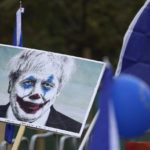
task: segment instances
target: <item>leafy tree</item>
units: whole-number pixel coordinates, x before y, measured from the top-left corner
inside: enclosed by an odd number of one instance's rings
[[[23,42],[25,47],[29,47],[33,48],[53,51],[82,57],[86,54],[90,55],[91,59],[102,60],[103,56],[108,56],[115,68],[117,66],[118,60],[123,40],[123,37],[130,23],[137,12],[146,0],[135,1],[129,0],[116,0],[114,1],[108,0],[55,0],[47,1],[49,0],[23,0],[23,7],[25,8],[25,12],[23,16],[23,21],[22,25],[23,31]],[[15,21],[15,13],[19,6],[19,1],[13,0],[0,0],[0,35],[0,43],[8,44],[12,44],[13,29]]]
[[[120,51],[124,34],[137,11],[144,4],[144,0],[139,1],[123,0],[115,0],[115,2],[108,0],[79,0],[75,1],[65,0],[54,0],[50,1],[46,0],[37,0],[39,1],[31,0],[22,1],[25,8],[25,12],[23,16],[23,39],[25,47],[30,47],[39,49],[43,49],[78,56],[83,56],[83,50],[86,49],[90,50],[91,56],[92,59],[101,60],[103,56],[108,56],[113,64],[115,65],[117,64]],[[19,1],[17,2],[14,0],[4,0],[0,2],[0,7],[1,11],[0,15],[1,21],[1,27],[0,31],[1,35],[0,39],[1,43],[11,44],[12,38],[15,13],[19,5]]]

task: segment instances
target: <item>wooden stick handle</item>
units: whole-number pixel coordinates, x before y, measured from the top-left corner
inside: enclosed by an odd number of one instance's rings
[[[25,129],[26,127],[23,125],[21,125],[18,132],[14,143],[12,147],[12,150],[18,150],[18,148],[22,139],[23,133],[24,135]]]

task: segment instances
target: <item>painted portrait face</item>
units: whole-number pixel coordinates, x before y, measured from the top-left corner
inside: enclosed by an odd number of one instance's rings
[[[38,119],[39,118],[50,109],[50,107],[54,102],[56,98],[59,84],[58,75],[54,67],[51,66],[51,71],[45,73],[37,72],[28,72],[22,73],[16,81],[13,87],[12,88],[10,95],[10,101],[12,108],[13,112],[18,120],[32,122]]]
[[[64,56],[63,57],[59,55],[55,55],[52,53],[25,49],[13,57],[9,62],[11,70],[9,76],[9,83],[8,92],[10,95],[10,103],[13,113],[17,119],[21,121],[32,122],[38,121],[38,119],[48,119],[44,117],[49,115],[50,109],[51,106],[54,102],[56,98],[60,93],[62,89],[66,83],[69,79],[72,72],[75,68],[74,67],[74,62],[72,58],[68,58]]]

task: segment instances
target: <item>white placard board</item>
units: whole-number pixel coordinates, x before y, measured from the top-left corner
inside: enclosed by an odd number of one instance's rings
[[[73,136],[80,137],[83,131],[89,112],[91,108],[99,86],[105,69],[105,63],[103,62],[86,59],[77,57],[39,50],[6,45],[0,43],[0,121],[19,125],[23,125],[35,128]]]

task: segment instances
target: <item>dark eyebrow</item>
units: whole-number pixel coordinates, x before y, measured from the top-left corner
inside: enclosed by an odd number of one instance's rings
[[[25,79],[26,80],[36,80],[34,76],[30,76]]]
[[[32,76],[30,76],[21,81],[21,83],[23,83],[29,81],[33,82],[34,84],[36,82],[36,78]]]

